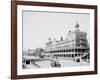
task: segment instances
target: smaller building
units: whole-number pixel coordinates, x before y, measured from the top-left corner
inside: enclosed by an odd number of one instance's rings
[[[22,55],[23,59],[22,57],[23,61],[22,59],[23,65],[22,64],[23,68],[27,65],[35,64],[35,61],[38,61],[42,59],[43,57],[43,55],[41,53],[45,50],[42,48],[38,48],[34,49],[28,49],[27,51],[23,51],[23,57]]]

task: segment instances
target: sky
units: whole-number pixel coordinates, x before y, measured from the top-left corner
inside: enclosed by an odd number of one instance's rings
[[[64,38],[68,37],[67,36],[68,31],[71,30],[71,31],[75,30],[75,26],[76,22],[78,22],[80,26],[81,27],[79,27],[81,31],[87,32],[87,37],[89,40],[90,31],[89,33],[90,23],[90,16],[89,14],[75,13],[68,13],[52,12],[40,12],[36,11],[38,12],[34,11],[23,11],[23,38],[23,50],[33,49],[41,47],[44,47],[46,42],[48,42],[49,37],[50,37],[52,41],[55,37],[58,40],[60,40],[61,35]]]

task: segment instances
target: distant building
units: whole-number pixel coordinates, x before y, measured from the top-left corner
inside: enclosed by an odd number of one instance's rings
[[[80,58],[84,57],[88,55],[88,59],[89,57],[89,46],[87,38],[87,33],[82,31],[78,28],[81,26],[77,23],[76,22],[75,29],[74,31],[69,31],[66,38],[64,40],[62,36],[61,39],[62,40],[55,40],[57,39],[51,40],[51,39],[50,37],[48,42],[47,42],[44,51],[45,49],[45,53],[50,53],[54,56],[60,58],[70,58],[68,59]]]
[[[37,61],[44,57],[41,53],[45,50],[42,48],[37,48],[35,49],[28,49],[27,51],[23,51],[23,55],[22,58],[23,56],[22,60],[23,64],[22,65],[24,69],[26,65],[33,64],[35,60],[36,61]]]

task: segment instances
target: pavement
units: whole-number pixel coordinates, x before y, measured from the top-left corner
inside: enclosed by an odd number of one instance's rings
[[[47,59],[47,60],[38,61],[33,63],[29,65],[25,65],[27,66],[24,68],[30,69],[28,68],[32,69],[36,68],[34,69],[39,68],[51,68],[51,64],[52,60]],[[58,60],[59,64],[61,64],[61,67],[69,67],[82,66],[86,66],[90,64],[86,62],[81,61],[83,62],[75,62],[72,60],[65,60],[62,59]]]

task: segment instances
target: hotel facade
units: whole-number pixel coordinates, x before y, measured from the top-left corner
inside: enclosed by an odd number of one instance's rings
[[[78,21],[75,26],[75,30],[73,31],[70,30],[68,33],[66,38],[64,40],[62,36],[60,40],[53,39],[55,40],[51,40],[51,38],[49,38],[49,40],[46,44],[44,51],[45,54],[48,54],[53,55],[51,56],[61,59],[59,58],[66,59],[73,59],[74,60],[81,59],[79,60],[84,59],[88,59],[89,60],[90,53],[89,50],[89,44],[87,38],[87,33],[82,31],[79,29],[80,25],[78,23]]]

